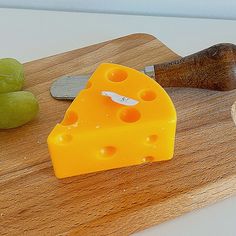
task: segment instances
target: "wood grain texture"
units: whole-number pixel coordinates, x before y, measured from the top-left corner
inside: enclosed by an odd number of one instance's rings
[[[0,231],[2,235],[127,235],[178,216],[187,212],[207,205],[230,196],[236,193],[236,128],[231,115],[231,107],[236,99],[236,91],[222,92],[195,89],[173,88],[166,89],[176,105],[178,117],[175,156],[171,161],[148,164],[96,173],[59,180],[54,176],[47,148],[46,140],[47,136],[56,123],[62,120],[64,113],[70,102],[53,100],[48,93],[51,82],[60,76],[67,74],[72,75],[90,73],[102,62],[114,62],[140,69],[146,66],[180,58],[159,41],[150,35],[136,34],[28,63],[25,64],[26,80],[25,89],[32,91],[39,98],[40,108],[40,114],[36,120],[20,128],[0,132]]]

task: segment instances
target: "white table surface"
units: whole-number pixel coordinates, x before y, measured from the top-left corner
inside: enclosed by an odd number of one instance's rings
[[[0,9],[0,58],[7,57],[12,57],[16,58],[22,62],[26,62],[62,52],[86,46],[118,37],[133,33],[142,32],[151,34],[157,37],[164,43],[174,51],[183,56],[220,42],[227,42],[236,43],[236,21],[202,19],[176,18],[122,15],[83,13],[79,13],[9,9]],[[138,236],[189,236],[206,236],[210,235],[219,236],[236,236],[236,196],[211,206],[184,215],[175,219],[135,234]]]

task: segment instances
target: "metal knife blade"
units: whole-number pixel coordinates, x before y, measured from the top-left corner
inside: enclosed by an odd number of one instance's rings
[[[51,96],[56,99],[61,100],[72,100],[76,97],[80,90],[84,89],[87,82],[90,77],[90,75],[82,75],[78,76],[64,76],[59,78],[55,81],[52,84],[50,90]]]

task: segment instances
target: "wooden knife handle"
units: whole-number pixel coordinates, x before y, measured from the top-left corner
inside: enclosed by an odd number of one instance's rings
[[[236,45],[227,43],[221,43],[223,44],[218,44],[206,49],[196,53],[177,60],[165,63],[154,65],[155,75],[155,80],[164,87],[188,87],[208,89],[224,91],[236,89]]]

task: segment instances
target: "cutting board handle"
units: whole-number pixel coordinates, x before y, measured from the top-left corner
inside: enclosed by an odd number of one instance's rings
[[[236,88],[236,45],[227,43],[221,43],[223,44],[218,44],[196,53],[177,60],[165,63],[154,65],[155,73],[155,80],[159,83],[164,87],[188,87],[208,89],[224,91],[231,90]]]

